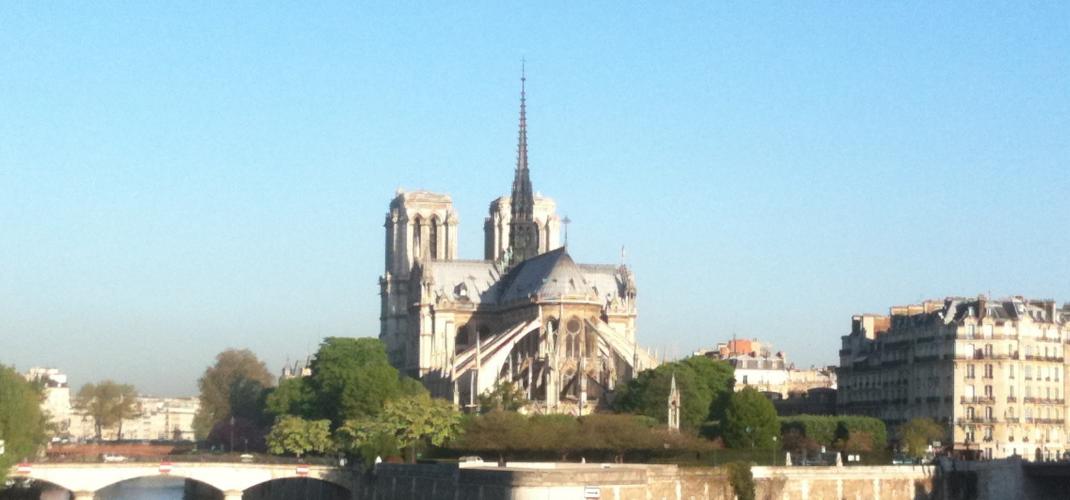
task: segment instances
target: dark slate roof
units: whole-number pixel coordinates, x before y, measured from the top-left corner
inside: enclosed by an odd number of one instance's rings
[[[504,278],[499,303],[506,303],[518,300],[524,300],[536,294],[546,297],[573,296],[579,295],[597,297],[596,293],[580,268],[569,255],[564,247],[562,247],[525,260],[509,271]]]

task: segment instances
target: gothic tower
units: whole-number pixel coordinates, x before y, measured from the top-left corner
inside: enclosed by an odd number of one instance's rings
[[[525,75],[522,67],[520,111],[517,163],[512,187],[509,235],[509,265],[513,265],[535,256],[539,254],[539,225],[535,222],[534,211],[535,201],[529,174],[527,153]]]

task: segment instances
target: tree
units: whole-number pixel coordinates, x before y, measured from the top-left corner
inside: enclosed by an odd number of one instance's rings
[[[596,414],[580,417],[581,434],[583,438],[584,448],[592,450],[606,450],[613,454],[615,462],[622,463],[626,452],[632,450],[649,449],[656,444],[655,436],[651,431],[640,419],[633,415]]]
[[[521,388],[510,382],[496,382],[491,391],[483,394],[479,395],[480,412],[485,413],[495,409],[507,411],[517,411],[528,405],[528,401],[525,394]]]
[[[215,426],[234,416],[259,420],[261,394],[264,389],[272,386],[274,378],[267,369],[265,364],[257,358],[255,354],[247,349],[227,349],[216,356],[214,365],[207,368],[198,382],[200,393],[200,408],[194,420],[194,429],[198,438],[204,439]]]
[[[561,461],[566,461],[571,453],[582,451],[586,443],[578,419],[570,415],[554,414],[532,415],[527,418],[527,426],[523,440],[532,451],[552,452],[560,457]]]
[[[84,385],[78,392],[75,397],[74,407],[93,419],[96,439],[102,439],[103,430],[112,427],[117,427],[117,438],[122,440],[122,424],[123,420],[137,417],[141,412],[134,386],[127,384],[120,384],[110,380],[105,380],[96,384],[90,383]]]
[[[314,413],[313,400],[314,396],[309,385],[304,377],[282,380],[276,388],[268,390],[265,403],[265,410],[270,414],[275,416],[288,415],[308,417]]]
[[[297,417],[287,415],[279,418],[269,432],[266,439],[269,452],[280,455],[287,453],[293,453],[299,458],[308,453],[326,453],[333,448],[330,429],[330,423],[327,419],[319,420],[307,420]]]
[[[772,448],[775,444],[774,438],[779,434],[780,426],[774,406],[768,399],[752,387],[745,387],[744,389],[733,394],[725,411],[725,417],[722,425],[725,440],[730,448]]]
[[[38,391],[12,368],[0,365],[0,438],[4,443],[4,453],[0,455],[0,486],[1,488],[12,465],[33,455],[46,441],[46,421],[40,407],[42,396]]]
[[[493,453],[498,456],[499,462],[503,462],[506,454],[513,451],[527,449],[528,429],[528,418],[518,413],[499,410],[493,410],[485,414],[467,418],[464,422],[462,437],[456,444],[459,449]]]
[[[734,385],[733,368],[726,362],[713,360],[704,356],[694,356],[684,360],[663,364],[654,369],[641,372],[638,376],[619,388],[614,403],[614,409],[619,412],[640,414],[655,418],[662,422],[667,422],[667,403],[671,381],[674,376],[681,394],[681,426],[688,429],[696,429],[709,419],[719,419]]]
[[[329,337],[322,342],[311,364],[312,373],[308,381],[317,418],[328,418],[336,428],[345,421],[378,415],[387,400],[396,398],[410,391],[423,391],[422,387],[418,388],[410,384],[403,384],[397,370],[388,361],[383,343],[377,339]]]
[[[390,436],[399,449],[410,449],[409,462],[415,462],[417,447],[428,443],[435,446],[442,446],[460,432],[460,415],[449,402],[432,398],[425,393],[412,396],[407,396],[388,401],[379,415],[345,422],[339,430],[349,449],[359,448],[376,439],[380,439],[384,436]]]
[[[940,424],[930,418],[915,418],[899,426],[898,430],[901,446],[908,455],[914,458],[920,459],[924,458],[928,450],[928,446],[934,441],[942,440],[946,434],[945,428]]]

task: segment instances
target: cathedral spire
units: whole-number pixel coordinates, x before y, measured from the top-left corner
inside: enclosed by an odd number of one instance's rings
[[[526,102],[526,73],[525,64],[522,59],[522,68],[517,159],[511,195],[511,215],[509,239],[511,254],[510,264],[515,264],[538,254],[538,229],[534,221],[534,206],[533,191],[529,173],[527,143]]]

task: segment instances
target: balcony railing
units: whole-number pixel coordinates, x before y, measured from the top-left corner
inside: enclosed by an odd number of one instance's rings
[[[976,396],[972,397],[962,396],[960,401],[964,404],[994,404],[995,400],[994,396]]]
[[[1041,361],[1064,362],[1064,356],[1046,355],[1035,355],[1037,354],[1030,355],[1028,354],[1024,356],[1025,360],[1037,361]]]
[[[1065,400],[1061,398],[1049,398],[1029,397],[1025,397],[1023,400],[1024,403],[1039,404],[1048,404],[1063,405],[1065,402]]]

